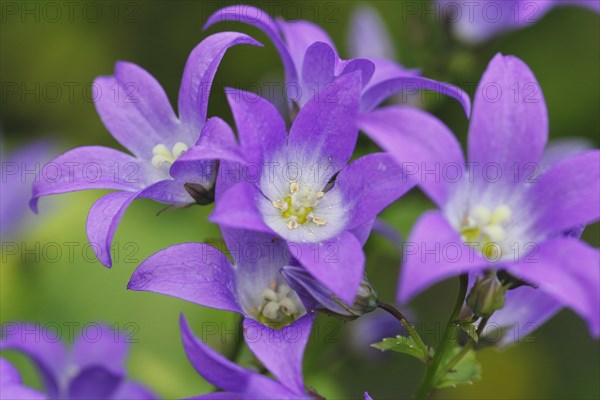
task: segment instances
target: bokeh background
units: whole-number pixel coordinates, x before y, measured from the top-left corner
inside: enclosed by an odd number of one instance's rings
[[[212,207],[194,207],[155,215],[164,207],[147,200],[137,200],[128,210],[115,236],[115,263],[110,271],[97,262],[86,245],[85,224],[88,209],[102,192],[80,192],[42,200],[39,217],[29,213],[18,233],[3,239],[1,277],[0,322],[25,320],[62,325],[102,321],[130,332],[135,340],[128,365],[131,374],[165,398],[187,397],[213,389],[190,366],[180,343],[178,317],[185,313],[198,335],[225,354],[230,351],[236,316],[153,294],[125,290],[131,271],[147,256],[172,244],[188,241],[219,241],[218,228],[206,221]],[[47,2],[3,2],[0,33],[1,125],[4,154],[41,138],[52,143],[54,154],[81,145],[119,146],[102,125],[91,100],[90,85],[98,75],[111,75],[116,60],[137,62],[155,76],[175,104],[184,65],[190,50],[208,34],[201,29],[209,14],[226,3],[214,1],[161,1],[75,2],[72,14],[58,1],[61,16],[44,7]],[[533,26],[506,34],[479,47],[464,46],[451,37],[445,23],[433,15],[406,15],[403,1],[370,1],[384,18],[403,66],[421,69],[425,76],[454,83],[472,92],[488,61],[498,52],[516,55],[530,65],[541,85],[549,109],[551,138],[585,137],[598,147],[600,132],[600,17],[587,10],[567,7],[554,9]],[[483,366],[483,380],[472,385],[436,392],[436,398],[600,398],[600,344],[589,337],[585,324],[570,311],[563,311],[535,333],[530,340],[503,351],[487,348],[477,355]],[[410,397],[421,378],[424,367],[414,359],[398,354],[380,355],[376,349],[356,348],[352,337],[361,322],[344,323],[321,315],[305,356],[305,382],[330,399],[360,398],[365,389],[377,400]],[[227,22],[207,31],[234,30],[250,33],[265,44],[264,48],[241,46],[229,50],[216,77],[209,113],[232,120],[221,89],[230,85],[253,91],[257,82],[282,80],[282,66],[273,47],[258,30]],[[344,57],[350,12],[361,3],[350,1],[270,2],[272,13],[292,19],[304,18],[321,24],[331,36]],[[366,245],[368,275],[384,301],[393,301],[401,255],[382,237],[373,236]],[[436,343],[436,324],[443,325],[450,312],[457,286],[455,281],[447,281],[429,290],[411,303],[409,313],[429,330],[424,340]],[[421,211],[434,207],[416,190],[386,210],[382,217],[405,237]],[[424,106],[447,123],[464,143],[468,123],[457,103],[429,96]],[[26,382],[35,386],[41,383],[26,358],[15,354],[5,355],[24,372]],[[599,224],[587,228],[583,239],[597,247],[600,241]],[[359,153],[377,150],[363,135],[359,143]],[[6,4],[17,6],[18,14],[13,14]]]

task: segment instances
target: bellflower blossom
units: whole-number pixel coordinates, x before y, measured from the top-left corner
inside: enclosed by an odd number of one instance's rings
[[[193,333],[182,316],[180,324],[183,345],[189,360],[199,374],[209,382],[223,391],[192,397],[196,399],[270,399],[276,400],[285,399],[293,400],[298,399],[323,399],[314,389],[305,387],[302,374],[303,353],[309,336],[298,335],[298,331],[289,326],[278,331],[260,346],[254,345],[251,349],[257,357],[273,375],[275,379],[270,378],[256,372],[241,367],[221,355],[197,338]],[[271,357],[266,358],[269,353],[276,354],[283,342],[286,349],[287,343],[292,340],[296,343],[295,348],[287,353],[285,357],[276,361]],[[248,338],[259,332],[250,329],[246,331],[247,343],[253,343]],[[306,324],[311,319],[304,316],[301,320]],[[372,400],[366,392],[363,399]],[[265,357],[269,362],[264,362]]]
[[[38,199],[43,196],[88,189],[113,189],[118,191],[103,196],[90,209],[87,224],[88,238],[99,260],[107,267],[111,267],[110,245],[118,224],[126,209],[132,201],[138,198],[149,198],[162,203],[180,205],[206,201],[205,195],[212,189],[216,172],[215,161],[199,160],[184,162],[179,160],[180,156],[201,141],[206,131],[211,131],[212,122],[207,120],[208,97],[211,85],[219,64],[227,49],[238,44],[261,45],[249,37],[240,33],[224,32],[207,37],[191,53],[186,64],[180,89],[178,103],[179,119],[175,114],[163,89],[150,74],[135,64],[119,61],[115,68],[115,76],[98,77],[94,84],[94,96],[97,110],[105,126],[117,141],[130,151],[133,155],[109,148],[98,146],[88,146],[76,148],[56,158],[44,168],[43,178],[34,184],[31,208],[36,212]]]
[[[233,265],[222,252],[207,244],[197,243],[184,243],[173,246],[156,253],[143,262],[134,272],[128,285],[129,290],[150,291],[176,297],[208,307],[241,313],[245,318],[244,327],[253,326],[255,320],[267,327],[278,329],[285,326],[296,323],[313,308],[311,300],[307,297],[301,297],[287,282],[281,273],[282,268],[292,263],[291,256],[283,241],[272,235],[258,233],[250,231],[222,228],[222,234],[228,250],[234,259]],[[303,326],[307,331],[302,334],[309,334],[311,322],[305,322]]]
[[[511,276],[535,286],[561,305],[572,308],[586,320],[593,335],[600,335],[600,288],[599,251],[574,237],[565,236],[564,232],[598,220],[600,196],[600,151],[593,150],[563,158],[543,170],[539,169],[548,134],[547,109],[537,81],[527,65],[515,57],[498,54],[490,63],[480,82],[476,95],[468,138],[469,163],[466,163],[458,141],[440,121],[418,110],[395,106],[363,116],[360,125],[374,140],[393,155],[397,161],[419,169],[418,184],[442,211],[428,211],[417,221],[406,248],[405,263],[401,272],[398,299],[403,303],[439,280],[463,273],[478,273],[485,270],[503,270]]]
[[[510,1],[496,0],[483,0],[475,2],[467,0],[437,0],[440,13],[452,24],[453,30],[457,37],[465,42],[475,44],[481,43],[507,31],[523,28],[537,22],[551,9],[558,6],[581,6],[600,13],[600,3],[596,0],[514,0]]]
[[[339,77],[328,91],[311,99],[299,112],[287,136],[284,121],[272,104],[255,94],[236,90],[228,90],[228,98],[238,130],[240,145],[231,140],[214,151],[215,156],[230,162],[220,164],[215,209],[209,220],[222,226],[268,233],[282,238],[293,256],[317,279],[343,301],[351,304],[357,293],[364,269],[365,257],[362,248],[377,214],[411,188],[413,184],[388,155],[382,153],[365,156],[345,166],[354,150],[358,135],[355,119],[358,111],[360,76],[356,73]],[[201,147],[183,156],[192,159],[196,154],[210,154],[209,149]],[[231,163],[243,166],[242,172],[255,171],[243,175],[232,175],[238,168]],[[224,123],[221,138],[234,136]]]
[[[47,327],[21,322],[5,323],[0,346],[1,351],[14,350],[29,356],[41,375],[45,390],[45,396],[40,398],[59,399],[89,399],[93,398],[133,400],[133,399],[148,400],[156,398],[146,387],[126,379],[125,362],[128,352],[127,335],[101,324],[94,324],[94,330],[90,326],[76,338],[71,349],[67,349]],[[3,390],[2,397],[6,395]]]
[[[470,112],[470,99],[466,93],[453,85],[436,81],[418,76],[418,71],[408,70],[394,62],[383,58],[357,58],[349,60],[341,59],[329,35],[317,25],[305,20],[287,21],[280,19],[275,20],[261,9],[246,5],[232,5],[217,11],[206,21],[205,29],[218,22],[227,21],[239,21],[253,26],[265,32],[276,48],[284,65],[287,96],[290,101],[290,106],[294,112],[308,102],[311,97],[339,77],[357,71],[361,71],[362,83],[360,109],[363,113],[374,109],[387,98],[399,92],[411,90],[434,90],[458,100],[468,116]],[[366,47],[373,44],[362,42]]]
[[[5,359],[0,358],[0,396],[2,399],[21,400],[43,400],[47,398],[41,393],[33,389],[23,385],[21,377],[17,369]]]

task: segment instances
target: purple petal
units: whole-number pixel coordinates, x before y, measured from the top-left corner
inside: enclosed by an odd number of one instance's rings
[[[508,291],[505,296],[505,304],[503,308],[495,312],[489,320],[485,331],[490,339],[494,338],[500,342],[496,343],[501,346],[506,346],[513,343],[521,342],[530,334],[558,312],[563,307],[554,297],[541,290],[526,286],[522,286]],[[504,334],[499,339],[496,332],[490,333],[489,329],[502,329]]]
[[[235,296],[235,277],[232,266],[225,255],[215,248],[205,244],[197,243],[184,243],[169,247],[154,254],[144,261],[135,270],[128,284],[128,289],[139,291],[149,291],[179,298],[208,307],[237,312],[241,312]]]
[[[451,188],[449,179],[440,179],[457,171],[461,177],[464,164],[463,154],[459,142],[449,129],[438,119],[423,111],[410,107],[392,106],[359,116],[359,126],[380,146],[392,156],[404,168],[406,176],[415,180],[425,192],[438,206],[443,207],[449,198]]]
[[[214,392],[210,393],[192,397],[187,400],[257,400],[254,396],[247,394],[243,393],[223,392]]]
[[[277,24],[284,36],[287,49],[294,64],[299,77],[303,75],[302,69],[304,64],[304,58],[310,46],[317,42],[321,42],[327,44],[330,48],[334,50],[337,59],[337,52],[332,40],[322,28],[315,24],[305,20],[287,21],[278,20]]]
[[[551,140],[546,147],[539,162],[538,167],[540,171],[544,171],[561,160],[584,152],[593,148],[592,143],[583,138],[566,138],[561,139]]]
[[[361,4],[355,8],[351,15],[350,24],[347,34],[348,52],[352,57],[373,58],[396,59],[397,55],[389,33],[381,16],[374,7],[367,4]]]
[[[212,117],[206,123],[204,127],[198,144],[188,150],[181,156],[177,160],[170,169],[171,176],[176,176],[180,173],[178,170],[180,163],[209,160],[223,160],[245,164],[247,161],[238,144],[232,129],[227,123],[218,117]]]
[[[336,238],[318,243],[289,243],[290,251],[312,275],[342,300],[348,303],[352,303],[358,291],[365,264],[365,256],[360,243],[354,235],[346,231]]]
[[[299,154],[306,154],[317,158],[326,159],[339,170],[344,166],[354,150],[358,135],[355,119],[358,111],[358,104],[361,84],[358,72],[354,72],[340,77],[325,88],[303,106],[292,125],[288,139],[288,145]]]
[[[364,400],[373,400],[370,395],[366,392],[364,394]]]
[[[374,218],[388,206],[403,195],[414,186],[416,182],[405,175],[402,169],[387,153],[377,153],[359,158],[351,163],[339,173],[335,185],[343,194],[345,201],[350,205],[347,212],[350,216],[349,229],[371,223]]]
[[[314,315],[307,314],[293,323],[279,330],[272,329],[252,319],[246,318],[243,323],[245,340],[250,349],[268,370],[287,388],[297,394],[305,394],[302,372],[302,364],[305,348],[311,333]]]
[[[265,99],[254,93],[228,88],[227,91],[227,98],[233,114],[236,125],[241,146],[248,160],[257,163],[260,167],[265,160],[269,160],[271,155],[285,144],[287,133],[284,121],[275,106]]]
[[[413,297],[435,283],[452,276],[480,270],[488,267],[489,263],[477,255],[475,250],[464,244],[457,233],[448,223],[444,216],[438,211],[430,211],[422,215],[416,223],[410,236],[405,244],[404,264],[401,271],[397,298],[400,303],[406,303]]]
[[[207,37],[193,49],[187,61],[179,93],[178,109],[181,122],[185,125],[188,136],[188,143],[196,143],[200,135],[201,130],[206,121],[209,96],[213,80],[219,65],[226,52],[230,47],[241,44],[247,44],[261,47],[261,44],[245,34],[233,32],[222,32]]]
[[[0,396],[2,399],[19,400],[42,400],[46,398],[46,396],[39,392],[25,386],[22,383],[20,375],[17,369],[5,359],[0,358]]]
[[[73,149],[63,154],[46,164],[32,185],[32,197],[30,201],[30,206],[34,212],[37,212],[38,199],[43,196],[90,189],[109,189],[129,191],[138,190],[146,184],[146,178],[139,160],[125,153],[109,148],[98,146],[87,146]]]
[[[600,251],[574,238],[556,238],[547,241],[536,247],[536,251],[519,263],[507,265],[507,270],[512,274],[528,282],[538,285],[539,289],[551,295],[560,303],[573,309],[587,322],[592,335],[597,338],[600,334],[600,267]]]
[[[58,390],[59,380],[67,364],[67,355],[64,347],[60,340],[60,336],[57,332],[50,329],[46,329],[39,324],[31,324],[23,322],[12,322],[3,324],[2,335],[0,342],[0,350],[14,350],[22,353],[28,356],[35,364],[42,376],[46,390],[51,397],[58,395]]]
[[[251,371],[242,368],[224,357],[195,337],[182,314],[180,320],[180,324],[183,346],[190,362],[202,377],[215,386],[226,391],[251,395],[257,398],[265,396],[269,398],[285,397],[293,394],[279,383],[273,380]]]
[[[283,240],[272,234],[256,232],[257,231],[244,230],[221,227],[222,236],[235,265],[238,269],[238,274],[258,275],[264,273],[271,275],[273,270],[279,271],[284,266],[290,264],[290,254]]]
[[[233,228],[250,230],[267,233],[272,233],[272,231],[264,222],[261,214],[256,206],[258,200],[262,195],[255,185],[244,182],[240,182],[227,189],[221,196],[217,198],[215,208],[209,219],[211,222]]]
[[[17,369],[4,358],[0,358],[0,387],[4,388],[7,384],[19,384],[22,382],[20,374]]]
[[[68,392],[69,399],[78,400],[88,400],[105,399],[110,398],[111,394],[116,390],[122,379],[121,375],[115,375],[108,370],[99,366],[91,366],[81,371],[74,379],[70,381]]]
[[[110,399],[117,400],[152,400],[157,399],[156,395],[144,386],[138,383],[129,381],[121,381],[121,383],[112,395]]]
[[[369,84],[375,72],[375,64],[371,60],[358,58],[350,60],[338,62],[336,66],[336,74],[340,76],[351,73],[355,71],[360,71],[361,75],[361,81],[363,89]]]
[[[374,109],[383,101],[393,95],[401,92],[413,94],[420,90],[428,90],[437,92],[452,98],[458,101],[462,107],[467,117],[470,115],[471,104],[468,94],[456,86],[448,83],[440,82],[431,79],[415,76],[411,76],[404,71],[401,71],[401,76],[391,76],[375,84],[370,85],[365,91],[362,96],[360,108],[362,112],[368,112]],[[381,75],[376,75],[372,80],[379,80]],[[378,73],[376,68],[375,74]]]
[[[97,323],[92,325],[88,325],[86,329],[81,331],[73,344],[71,352],[72,360],[77,367],[81,370],[94,366],[99,366],[105,369],[114,375],[121,376],[125,375],[125,364],[129,349],[129,345],[127,342],[127,335],[106,325]]]
[[[148,159],[152,158],[152,148],[161,142],[170,148],[177,142],[182,140],[177,133],[181,132],[180,124],[162,87],[149,73],[137,65],[126,62],[118,62],[115,67],[115,75],[99,77],[94,82],[94,98],[97,111],[105,126],[115,139],[139,158]]]
[[[415,69],[408,69],[391,60],[380,58],[370,58],[371,63],[374,65],[375,69],[371,79],[369,81],[365,88],[365,91],[378,84],[392,78],[420,76],[420,71]],[[407,97],[416,94],[408,92],[404,94]]]
[[[93,249],[99,261],[105,266],[109,268],[112,266],[111,251],[111,243],[118,225],[125,211],[131,202],[139,196],[140,192],[114,192],[104,196],[95,202],[89,211],[86,226],[87,233],[89,242]]]
[[[305,88],[310,88],[311,93],[302,93],[302,97],[307,100],[313,96],[318,91],[322,89],[335,78],[334,71],[337,57],[334,50],[327,44],[320,42],[314,42],[307,50],[303,60],[302,73],[302,78]]]
[[[490,62],[479,84],[475,97],[473,113],[468,138],[468,152],[470,161],[482,165],[493,163],[504,168],[507,173],[516,164],[519,169],[527,168],[527,164],[539,162],[548,138],[548,121],[547,110],[540,86],[528,66],[516,57],[498,54]]]
[[[553,166],[536,178],[536,182],[531,184],[532,191],[530,201],[534,207],[535,228],[546,234],[558,233],[572,228],[579,225],[584,225],[592,223],[600,218],[600,167],[600,150],[594,150],[564,159]]]
[[[287,82],[297,82],[299,77],[300,69],[297,69],[285,43],[281,37],[278,27],[273,20],[267,13],[260,9],[252,6],[244,5],[233,5],[221,9],[211,15],[205,24],[203,29],[206,29],[218,22],[229,21],[233,21],[245,23],[253,26],[263,31],[274,44],[282,60],[285,69]]]
[[[375,222],[376,221],[372,220],[368,222],[349,230],[358,240],[361,244],[363,247],[369,237],[373,228]]]

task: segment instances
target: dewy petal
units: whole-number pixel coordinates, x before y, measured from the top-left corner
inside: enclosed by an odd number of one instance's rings
[[[518,288],[510,290],[505,294],[505,304],[503,308],[495,312],[489,320],[485,331],[487,334],[488,338],[498,340],[497,345],[502,346],[506,346],[515,343],[523,342],[525,338],[558,312],[562,307],[561,303],[552,296],[541,290],[527,286],[522,286]],[[502,330],[503,334],[500,338],[496,329]],[[492,328],[492,332],[488,331]]]
[[[518,168],[522,171],[540,160],[548,138],[548,118],[546,106],[539,83],[527,65],[516,57],[497,54],[489,64],[481,79],[475,96],[473,112],[468,137],[468,154],[470,162],[482,165],[493,163],[502,168],[505,175],[511,175],[509,168]]]
[[[180,140],[177,134],[180,130],[180,124],[164,91],[158,82],[146,71],[137,65],[126,62],[117,62],[115,69],[115,75],[99,77],[95,80],[93,88],[96,108],[105,126],[115,139],[139,158],[146,159],[152,159],[152,149],[158,144],[162,143],[170,147]]]
[[[457,233],[449,224],[442,214],[438,211],[430,211],[423,214],[416,223],[411,234],[405,244],[404,264],[400,274],[397,298],[400,303],[406,303],[413,297],[435,283],[452,276],[457,276],[461,274],[481,270],[489,266],[489,262],[484,260],[476,254],[476,250],[464,244]]]
[[[241,146],[248,161],[257,163],[258,167],[262,167],[263,162],[270,159],[271,155],[285,144],[287,134],[285,124],[276,107],[267,100],[254,93],[228,88],[227,90],[227,99],[230,105],[236,125]]]
[[[215,248],[206,244],[196,243],[185,243],[175,245],[154,254],[141,263],[133,273],[128,285],[128,289],[138,291],[149,291],[179,298],[208,307],[237,312],[242,312],[236,300],[235,289],[235,278],[232,266],[225,255]]]
[[[209,219],[211,222],[233,228],[250,230],[267,233],[274,233],[264,222],[263,218],[256,205],[259,199],[262,195],[255,185],[245,182],[241,182],[232,186],[219,196],[215,204],[215,208]]]
[[[574,238],[565,238],[561,237],[549,240],[537,246],[534,251],[518,263],[507,265],[507,270],[515,276],[528,282],[538,285],[539,289],[551,295],[562,304],[571,308],[575,311],[587,322],[591,334],[596,338],[600,336],[600,268],[600,251]]]
[[[185,319],[183,314],[180,319],[180,326],[183,345],[188,358],[198,373],[209,382],[222,390],[250,395],[252,395],[256,398],[261,398],[265,396],[269,398],[284,398],[294,394],[274,380],[270,379],[255,372],[244,369],[228,360],[204,343],[195,337]]]
[[[439,207],[443,207],[449,199],[451,184],[457,173],[459,178],[463,174],[464,158],[459,142],[449,129],[438,119],[423,111],[411,107],[399,106],[392,106],[361,115],[358,122],[359,126],[367,135],[392,156],[399,165],[403,167],[407,176],[415,181],[422,189]]]
[[[112,266],[111,249],[111,243],[118,225],[125,211],[131,202],[139,196],[140,192],[113,192],[102,197],[93,204],[89,211],[86,226],[88,240],[98,259],[103,265],[109,268]]]
[[[123,376],[113,374],[108,370],[98,365],[85,368],[80,372],[70,381],[68,389],[68,398],[75,400],[98,399],[109,399],[113,393],[118,387]]]
[[[12,322],[3,324],[2,337],[0,341],[0,350],[4,351],[9,350],[14,350],[22,353],[26,355],[34,362],[42,376],[46,391],[51,398],[58,396],[59,392],[59,379],[67,364],[67,354],[65,348],[58,337],[52,335],[56,334],[59,336],[57,332],[53,332],[43,328],[40,324],[32,324],[24,322]]]
[[[355,121],[357,115],[361,84],[359,72],[354,72],[340,77],[323,89],[303,106],[292,125],[288,139],[288,146],[299,154],[306,154],[318,159],[325,159],[338,170],[344,166],[352,154],[354,150],[358,136],[358,130]],[[300,165],[310,165],[309,161]]]
[[[112,400],[152,400],[157,399],[156,395],[144,386],[136,382],[126,381],[121,381],[121,384],[117,388],[111,397]]]
[[[127,342],[127,334],[103,324],[95,323],[80,332],[79,336],[75,340],[71,352],[72,362],[81,370],[93,366],[100,366],[117,376],[125,376],[125,364],[129,349],[129,345]]]
[[[213,80],[219,65],[226,52],[230,47],[241,44],[247,44],[261,47],[261,44],[245,34],[233,32],[223,32],[211,35],[206,38],[192,50],[186,64],[179,93],[178,108],[180,120],[184,124],[188,140],[184,143],[196,144],[200,135],[201,130],[207,118],[208,101]]]
[[[381,74],[377,74],[377,65],[373,81],[366,89],[362,96],[360,108],[361,112],[368,112],[374,109],[386,99],[395,94],[400,93],[409,93],[413,94],[420,90],[428,90],[437,92],[454,99],[458,101],[462,107],[467,117],[470,117],[471,107],[471,103],[468,94],[458,87],[454,85],[418,76],[412,76],[414,72],[399,70],[399,76],[389,76],[384,80]]]
[[[374,7],[367,4],[362,4],[354,8],[350,20],[349,28],[347,33],[348,53],[352,57],[369,58],[397,59],[397,55],[389,33],[381,16]]]
[[[127,154],[110,148],[99,146],[86,146],[73,149],[63,154],[46,164],[35,180],[32,187],[32,198],[30,202],[30,206],[34,212],[37,212],[38,199],[43,196],[90,189],[111,189],[129,191],[140,190],[146,183],[146,177],[139,160]]]
[[[338,174],[335,185],[343,194],[344,202],[350,204],[347,211],[350,215],[347,229],[350,229],[371,223],[374,218],[388,206],[407,192],[415,185],[416,181],[408,178],[401,167],[395,162],[391,156],[385,153],[376,153],[359,158],[351,163]]]
[[[600,218],[600,150],[592,150],[561,160],[536,178],[536,181],[531,183],[531,192],[528,200],[532,205],[533,229],[543,234],[556,234],[580,225],[586,225],[592,223]]]
[[[294,61],[288,50],[288,48],[280,35],[279,28],[273,20],[274,19],[261,9],[247,5],[234,5],[222,8],[209,17],[205,24],[203,29],[206,29],[218,22],[229,21],[242,22],[253,26],[264,32],[274,44],[282,60],[286,75],[286,82],[297,82],[299,78],[300,70],[296,68]]]
[[[339,236],[327,241],[316,243],[288,243],[291,254],[318,280],[342,300],[352,304],[359,288],[360,281],[363,275],[365,264],[365,256],[360,243],[354,235],[347,231]]]
[[[296,394],[301,395],[305,393],[302,372],[302,365],[304,353],[312,329],[313,315],[308,314],[279,330],[275,330],[249,318],[245,319],[243,323],[245,340],[250,349],[268,370],[287,388]]]

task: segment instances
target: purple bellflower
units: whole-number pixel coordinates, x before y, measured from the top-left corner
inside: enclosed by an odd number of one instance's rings
[[[38,199],[43,196],[88,189],[113,189],[117,191],[100,198],[90,209],[87,224],[88,238],[99,260],[107,267],[111,267],[110,246],[117,226],[126,209],[132,201],[138,198],[149,198],[165,204],[183,205],[207,201],[201,195],[211,192],[216,174],[216,162],[201,159],[185,162],[179,160],[181,155],[201,142],[206,132],[211,130],[212,122],[206,120],[210,88],[219,64],[227,49],[238,44],[261,45],[249,37],[240,33],[224,32],[207,37],[191,53],[186,64],[180,89],[178,103],[179,119],[175,114],[163,89],[149,73],[132,63],[118,62],[115,68],[115,75],[97,78],[94,85],[94,95],[97,110],[105,126],[117,141],[130,151],[133,155],[109,148],[97,146],[80,147],[67,152],[48,164],[43,175],[53,177],[39,180],[33,187],[33,195],[30,206],[36,212]]]
[[[281,269],[293,262],[290,253],[282,240],[273,235],[241,230],[223,228],[222,233],[227,248],[234,260],[233,265],[223,253],[208,244],[196,243],[184,243],[173,246],[156,253],[143,262],[134,272],[128,285],[130,290],[149,291],[176,297],[208,307],[240,313],[245,317],[244,328],[255,327],[257,321],[266,327],[278,329],[296,323],[301,319],[310,321],[302,323],[302,329],[310,330],[312,318],[307,311],[313,308],[312,299],[297,293],[287,282],[281,273]]]
[[[407,168],[421,175],[416,178],[421,188],[442,211],[428,211],[417,222],[407,243],[404,264],[400,277],[398,299],[403,303],[438,281],[463,273],[479,273],[486,270],[503,270],[513,277],[530,284],[562,305],[572,308],[586,320],[592,335],[600,335],[600,288],[599,251],[574,237],[563,234],[599,219],[600,173],[600,151],[592,150],[560,159],[549,167],[541,160],[548,134],[547,109],[537,81],[527,65],[515,57],[498,54],[490,63],[477,89],[468,138],[469,163],[465,161],[460,145],[450,130],[437,119],[421,111],[400,106],[392,106],[361,117],[360,126],[381,146]]]
[[[475,2],[466,0],[438,0],[438,10],[442,16],[448,19],[456,36],[464,42],[476,44],[486,41],[504,32],[522,28],[537,22],[551,9],[558,6],[578,6],[587,8],[600,13],[600,3],[596,0],[516,0],[510,1],[484,0]]]
[[[28,356],[33,362],[41,375],[45,390],[45,399],[115,399],[131,400],[135,399],[148,400],[156,398],[148,389],[141,385],[126,379],[125,362],[129,347],[126,335],[101,324],[94,324],[95,329],[90,328],[81,332],[69,350],[45,327],[22,322],[6,323],[3,329],[3,336],[0,342],[0,351],[15,350]],[[6,396],[3,390],[2,397]]]
[[[35,390],[24,385],[17,369],[5,359],[0,358],[0,399],[21,400],[45,400],[47,396]]]
[[[150,291],[176,297],[205,306],[240,313],[244,318],[243,325],[245,341],[251,350],[265,366],[278,378],[277,382],[253,372],[245,371],[216,353],[194,338],[182,317],[181,323],[184,345],[194,367],[211,383],[231,393],[202,396],[208,398],[232,398],[261,395],[267,398],[306,398],[301,371],[303,353],[312,328],[314,301],[301,292],[297,293],[281,274],[281,269],[292,262],[290,254],[283,241],[274,236],[255,232],[223,228],[222,232],[228,251],[234,259],[233,265],[219,250],[206,244],[196,243],[187,243],[176,245],[161,251],[148,258],[135,270],[128,286],[132,290]]]
[[[267,233],[282,238],[293,256],[319,281],[343,301],[351,304],[357,294],[364,269],[365,257],[362,249],[377,214],[411,188],[413,184],[389,156],[384,153],[368,155],[345,166],[354,150],[358,135],[355,119],[358,112],[360,77],[358,73],[343,75],[331,86],[332,91],[314,97],[300,110],[288,134],[283,119],[272,104],[255,94],[228,89],[228,98],[238,130],[239,144],[233,139],[228,140],[229,148],[223,145],[212,153],[227,162],[222,162],[218,178],[215,209],[209,220],[222,226]],[[193,158],[196,151],[200,154],[211,154],[208,148],[201,147],[183,156]],[[232,163],[245,167],[241,171],[254,171],[241,176],[233,176],[231,172],[240,171]],[[219,136],[234,138],[231,130],[223,123],[224,132]]]
[[[246,5],[233,5],[221,9],[214,13],[205,24],[205,29],[218,22],[227,21],[243,22],[259,29],[267,35],[276,48],[284,65],[287,95],[292,109],[303,106],[318,92],[325,88],[338,77],[357,71],[361,72],[362,82],[360,108],[361,112],[371,111],[386,99],[397,93],[410,90],[433,90],[444,94],[457,100],[468,115],[470,111],[470,100],[467,94],[455,86],[418,76],[418,71],[407,69],[390,60],[382,58],[357,58],[349,60],[341,59],[329,35],[318,26],[305,20],[287,21],[280,19],[275,20],[261,9]],[[373,45],[363,41],[361,45],[368,46]]]
[[[244,369],[221,355],[197,338],[193,333],[183,317],[180,323],[183,345],[189,360],[200,375],[212,384],[223,391],[198,396],[193,399],[218,399],[229,400],[233,399],[248,400],[252,399],[295,400],[304,399],[308,400],[323,399],[314,389],[305,387],[302,374],[302,367],[303,355],[308,339],[297,330],[289,326],[279,331],[267,341],[262,341],[260,345],[255,344],[247,338],[255,333],[246,330],[247,342],[256,356],[273,375],[274,379],[270,378],[248,369]],[[288,351],[283,358],[276,359],[281,343],[287,350],[289,341],[295,342],[294,348]],[[311,318],[304,317],[300,320],[306,325]],[[366,392],[364,400],[372,400]],[[304,328],[299,325],[298,329]],[[311,328],[304,326],[307,330]]]

